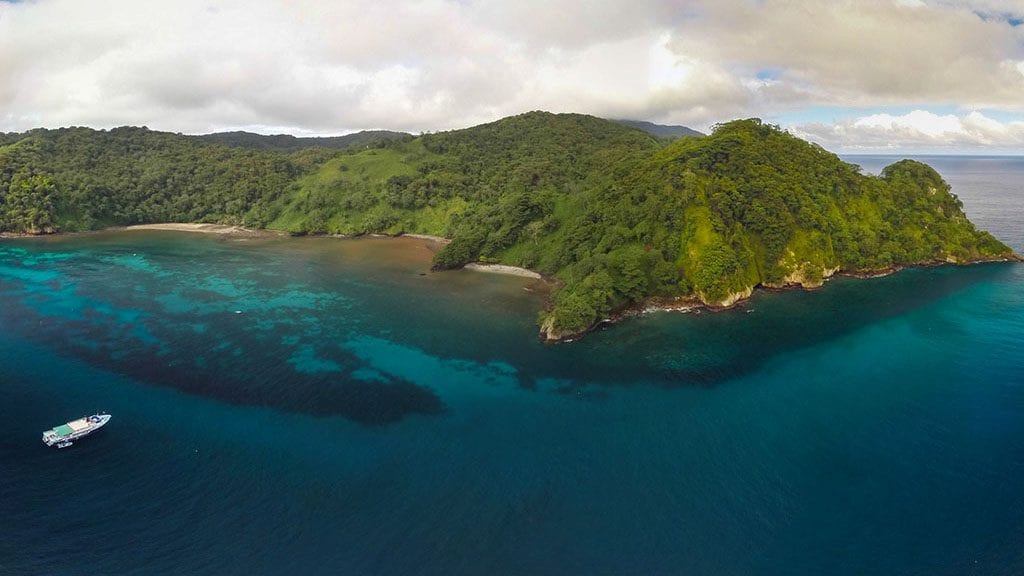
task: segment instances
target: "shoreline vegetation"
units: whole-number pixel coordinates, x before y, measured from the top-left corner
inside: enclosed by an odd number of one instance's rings
[[[0,231],[29,233],[76,232],[147,222],[206,222],[198,225],[148,225],[141,229],[256,235],[268,229],[295,236],[413,236],[432,243],[432,271],[463,268],[545,278],[550,291],[538,321],[544,340],[575,339],[606,319],[658,303],[685,309],[695,302],[710,309],[728,308],[750,297],[756,289],[817,288],[836,273],[872,277],[912,266],[1019,259],[1007,245],[971,224],[951,187],[930,165],[901,159],[872,176],[821,147],[753,117],[717,125],[711,134],[664,138],[594,116],[532,112],[465,129],[380,140],[344,150],[299,146],[289,151],[253,148],[249,138],[218,144],[143,128],[34,130],[0,139]]]
[[[790,283],[774,286],[758,285],[736,295],[726,303],[706,303],[696,296],[688,296],[673,298],[653,297],[639,303],[627,306],[613,312],[582,330],[574,332],[558,332],[553,330],[550,324],[542,324],[539,338],[546,343],[572,342],[601,327],[615,324],[627,319],[652,313],[699,313],[705,311],[714,313],[728,311],[744,305],[759,291],[774,292],[781,292],[794,290],[813,291],[821,289],[831,280],[836,277],[845,277],[862,280],[883,278],[911,268],[933,268],[945,266],[965,266],[1016,262],[1020,263],[1024,262],[1024,257],[1013,254],[1008,256],[960,262],[953,262],[945,260],[891,267],[886,269],[865,271],[849,270],[837,270],[823,277],[821,281],[813,284]]]
[[[575,341],[596,329],[650,313],[674,312],[679,313],[719,312],[733,309],[744,304],[758,291],[818,290],[834,277],[842,276],[860,279],[872,279],[885,277],[913,267],[925,268],[952,265],[958,266],[1002,262],[1024,262],[1024,257],[1014,254],[1008,256],[964,261],[951,259],[871,270],[826,270],[819,282],[790,282],[775,286],[758,285],[737,294],[724,303],[705,303],[697,295],[669,298],[656,296],[622,308],[596,320],[584,329],[573,332],[554,332],[550,326],[542,324],[538,337],[546,343],[566,343]],[[7,233],[0,233],[0,238],[42,238],[74,236],[123,231],[165,231],[219,235],[242,238],[295,237],[282,230],[255,229],[234,225],[206,223],[154,223],[107,228],[85,232]],[[552,303],[550,297],[552,290],[560,284],[559,280],[526,268],[487,262],[470,262],[461,268],[476,272],[506,275],[536,280],[546,287],[545,308],[549,309]],[[316,234],[308,237],[336,238],[344,240],[369,238],[388,239],[408,238],[420,240],[437,248],[447,246],[452,240],[444,237],[422,234],[406,234],[332,235]],[[448,269],[434,270],[442,273]]]
[[[107,232],[128,231],[168,231],[229,236],[248,238],[271,237],[291,237],[286,231],[267,229],[256,229],[235,225],[208,223],[176,223],[156,223],[114,227],[81,232],[6,233],[0,233],[0,238],[47,238],[95,234]],[[521,267],[485,262],[467,263],[463,269],[478,272],[514,276],[538,280],[552,281],[538,272]],[[410,234],[388,235],[382,234],[360,235],[338,235],[309,235],[313,237],[328,237],[342,239],[379,238],[383,239],[406,238],[420,240],[438,247],[446,246],[452,240],[442,237],[423,234]]]

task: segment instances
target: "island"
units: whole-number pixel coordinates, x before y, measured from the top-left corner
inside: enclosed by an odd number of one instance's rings
[[[392,132],[363,133],[350,141],[261,137],[240,133],[217,137],[174,134],[131,127],[103,131],[69,128],[0,135],[0,232],[44,234],[166,222],[207,223],[306,234],[415,234],[449,238],[433,259],[436,271],[487,263],[530,270],[547,277],[554,288],[538,322],[543,339],[553,341],[575,338],[611,316],[646,305],[731,307],[758,288],[817,287],[833,274],[880,275],[908,266],[1020,259],[1011,249],[967,220],[961,202],[940,175],[926,164],[904,159],[885,168],[879,176],[869,175],[824,149],[755,118],[722,123],[707,135],[659,136],[633,125],[584,115],[530,112],[471,128],[416,136]]]

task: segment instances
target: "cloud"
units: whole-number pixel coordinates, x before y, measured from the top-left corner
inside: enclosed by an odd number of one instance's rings
[[[171,3],[142,0],[36,0],[0,4],[0,130],[22,130],[37,126],[87,125],[99,127],[133,124],[184,132],[242,129],[328,134],[375,127],[417,131],[462,127],[529,110],[571,111],[685,124],[701,129],[740,116],[770,117],[812,107],[860,108],[886,106],[1024,112],[1024,26],[1012,25],[1022,12],[1018,0],[628,0],[519,0],[393,0],[376,2],[181,0]]]
[[[263,2],[183,0],[173,3],[108,0],[86,3],[70,0],[39,0],[26,4],[0,4],[0,129],[18,130],[40,125],[84,124],[102,127],[128,123],[189,132],[235,127],[283,127],[295,132],[332,132],[379,127],[417,131],[464,126],[535,108],[603,113],[645,111],[643,101],[664,99],[645,71],[652,47],[665,42],[657,25],[671,21],[672,2],[641,0],[633,4],[606,0],[592,6],[569,1],[512,3],[402,0],[374,3],[334,3],[309,0]],[[693,84],[697,96],[708,93],[706,86]]]
[[[1024,31],[1018,31],[1004,20],[986,20],[962,3],[878,0],[819,2],[815,1],[765,0],[758,2],[709,2],[700,16],[700,23],[676,34],[670,46],[680,54],[694,54],[749,77],[766,68],[780,71],[773,84],[788,87],[785,96],[754,89],[772,105],[889,105],[926,102],[958,103],[971,107],[1023,107],[1024,77],[1018,66],[1024,59]]]
[[[955,152],[983,148],[991,152],[1020,150],[1024,145],[1024,121],[1001,122],[975,111],[960,116],[952,114],[940,115],[922,110],[916,110],[902,115],[878,114],[842,120],[832,124],[815,123],[798,126],[791,129],[794,134],[818,143],[827,148],[843,151],[891,151],[904,150],[946,152]]]

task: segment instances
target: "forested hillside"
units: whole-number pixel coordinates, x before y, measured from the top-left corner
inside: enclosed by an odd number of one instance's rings
[[[729,305],[758,286],[817,285],[837,270],[871,272],[916,263],[959,262],[1013,257],[1008,247],[971,225],[945,181],[929,166],[908,160],[891,165],[878,177],[866,175],[829,152],[754,119],[720,124],[709,137],[685,137],[666,144],[643,131],[589,116],[535,112],[468,129],[401,139],[387,139],[342,151],[311,148],[290,152],[236,148],[131,127],[103,132],[77,128],[1,136],[0,157],[0,229],[39,232],[161,221],[225,222],[305,233],[422,233],[447,236],[453,241],[435,257],[439,270],[482,260],[529,267],[561,281],[541,322],[549,338],[581,332],[608,313],[651,297],[692,297],[713,305]]]
[[[152,131],[144,128],[125,127],[102,132],[86,128],[40,129],[21,134],[0,135],[0,230],[35,233],[89,230],[108,226],[170,221],[231,223],[263,228],[272,219],[267,207],[281,196],[295,191],[296,179],[344,152],[319,147],[300,147],[289,153],[210,143],[196,137]],[[368,135],[355,140],[359,149],[380,145],[395,138],[393,133],[382,133],[375,137]]]

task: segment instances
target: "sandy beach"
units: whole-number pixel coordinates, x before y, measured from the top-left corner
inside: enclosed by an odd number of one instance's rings
[[[470,263],[465,265],[465,269],[488,273],[493,273],[511,275],[535,279],[542,279],[542,275],[534,271],[523,268],[499,264],[477,263]]]
[[[285,236],[285,232],[273,230],[245,228],[241,226],[209,223],[153,223],[110,228],[84,233],[93,233],[105,231],[169,231],[250,237]],[[543,279],[542,275],[532,270],[507,265],[487,263],[469,263],[463,267],[473,271],[509,275],[534,279]],[[402,234],[398,236],[376,235],[369,236],[385,238],[411,238],[444,246],[452,241],[443,237],[421,234]],[[11,234],[4,233],[2,237],[46,237],[71,235],[75,233],[64,233],[41,235]],[[340,239],[358,238],[341,235],[331,235]]]
[[[261,230],[245,228],[240,226],[205,223],[158,223],[154,224],[147,224],[127,226],[122,229],[127,230],[151,230],[172,231],[191,232],[213,234],[249,236],[273,236],[282,235],[285,233],[268,230]]]
[[[435,242],[444,245],[450,244],[451,240],[443,237],[423,234],[403,234],[400,236],[404,237],[413,238]]]

